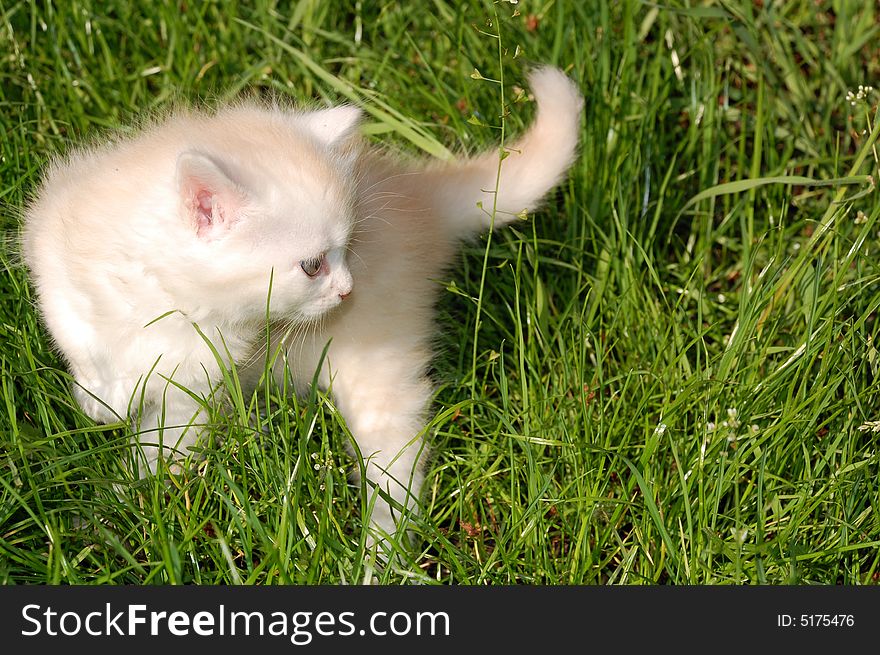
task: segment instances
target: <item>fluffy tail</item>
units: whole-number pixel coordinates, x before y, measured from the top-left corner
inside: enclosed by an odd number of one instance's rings
[[[510,154],[501,163],[500,182],[498,177],[499,153],[495,150],[451,164],[442,165],[427,172],[426,188],[432,193],[434,210],[443,214],[457,235],[467,236],[492,226],[492,210],[495,205],[494,227],[501,226],[514,220],[517,214],[535,209],[542,197],[561,180],[575,158],[583,98],[574,83],[560,70],[550,67],[542,67],[530,72],[529,83],[538,105],[537,116],[527,133],[512,145],[506,147]],[[497,205],[494,197],[497,181]]]

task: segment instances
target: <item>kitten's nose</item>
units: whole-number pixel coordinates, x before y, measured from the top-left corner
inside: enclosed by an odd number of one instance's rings
[[[342,301],[349,297],[353,289],[353,279],[350,273],[337,281],[336,287],[339,299]]]

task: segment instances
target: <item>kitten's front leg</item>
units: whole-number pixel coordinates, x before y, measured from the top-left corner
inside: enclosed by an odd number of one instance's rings
[[[372,538],[367,542],[371,545],[404,529],[405,520],[418,510],[418,500],[424,476],[423,464],[426,454],[424,427],[426,409],[431,397],[431,386],[427,380],[413,375],[413,370],[419,370],[420,357],[413,353],[396,353],[381,349],[378,356],[364,353],[336,342],[331,347],[329,368],[331,394],[337,407],[344,417],[365,464],[368,487],[376,497],[368,500],[374,505],[370,519]]]
[[[156,473],[160,459],[168,460],[170,464],[184,459],[189,453],[189,448],[195,444],[205,430],[204,422],[205,408],[184,391],[169,384],[166,390],[162,401],[145,406],[143,412],[136,418],[132,440],[133,452],[137,467],[137,472],[141,478]]]

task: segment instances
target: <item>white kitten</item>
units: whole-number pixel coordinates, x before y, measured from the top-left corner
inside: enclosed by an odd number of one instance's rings
[[[255,353],[265,341],[267,306],[275,343],[287,353],[275,366],[279,376],[288,366],[300,390],[310,385],[328,340],[332,340],[319,375],[320,386],[329,389],[367,464],[367,478],[394,500],[376,502],[371,521],[380,534],[395,532],[401,508],[413,508],[421,486],[425,415],[433,388],[425,373],[431,356],[432,312],[438,286],[433,282],[453,259],[457,242],[490,226],[499,160],[498,151],[449,163],[405,163],[363,146],[356,133],[359,110],[346,106],[307,113],[243,104],[208,113],[178,114],[128,139],[75,153],[49,167],[35,201],[27,210],[22,243],[47,327],[77,382],[74,393],[83,410],[98,422],[136,418],[146,465],[153,471],[163,450],[186,452],[204,428],[204,402],[222,379],[222,365],[238,364],[243,381],[255,384],[265,365]],[[570,80],[555,68],[540,68],[529,77],[539,108],[534,124],[502,163],[494,226],[501,226],[537,203],[563,176],[575,156],[582,98]]]

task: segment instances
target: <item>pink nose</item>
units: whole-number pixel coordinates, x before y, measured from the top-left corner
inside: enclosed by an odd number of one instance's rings
[[[340,299],[340,300],[344,300],[351,295],[351,291],[349,291],[347,292],[338,294]]]

